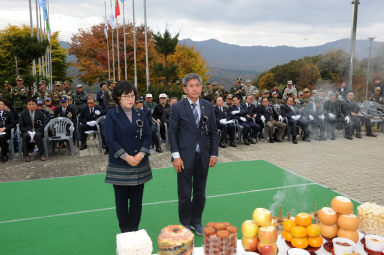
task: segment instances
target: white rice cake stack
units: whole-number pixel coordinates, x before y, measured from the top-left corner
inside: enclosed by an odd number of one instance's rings
[[[153,250],[152,243],[152,242],[146,231],[147,230],[140,230],[136,232],[130,232],[118,234],[116,236],[117,251],[117,255],[151,255]]]
[[[378,205],[374,203],[365,203],[357,207],[358,215],[359,220],[360,218],[360,230],[364,232],[366,234],[373,234],[377,235],[384,236],[384,207]]]

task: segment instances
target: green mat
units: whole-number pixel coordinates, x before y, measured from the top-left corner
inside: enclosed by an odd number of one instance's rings
[[[104,183],[104,175],[85,176],[4,183],[0,183],[0,246],[1,254],[40,254],[93,254],[115,254],[115,236],[119,230],[114,208],[114,198],[112,185]],[[263,207],[271,210],[276,216],[283,205],[283,216],[289,212],[293,215],[302,211],[313,212],[315,199],[319,208],[330,204],[331,200],[337,193],[286,171],[265,161],[244,161],[218,164],[215,168],[210,169],[207,186],[207,202],[203,217],[203,223],[211,221],[226,221],[236,226],[240,227],[243,220],[250,219],[254,208]],[[172,224],[179,224],[177,210],[177,196],[176,173],[172,168],[153,169],[153,179],[145,185],[143,211],[140,228],[146,229],[152,239],[155,254],[157,251],[157,235],[164,226]],[[195,246],[201,246],[202,238],[195,235]]]

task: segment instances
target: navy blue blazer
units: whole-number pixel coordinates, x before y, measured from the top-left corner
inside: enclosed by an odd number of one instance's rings
[[[209,102],[203,99],[199,99],[201,114],[199,127],[197,128],[191,107],[187,98],[180,101],[172,105],[169,123],[170,124],[169,131],[169,137],[171,152],[179,152],[185,168],[192,168],[197,143],[199,144],[202,163],[203,167],[208,167],[210,156],[218,156],[218,135],[216,123],[216,119],[213,105]],[[207,134],[203,128],[202,121],[204,115],[208,118],[206,123],[208,130]]]
[[[247,115],[249,114],[247,106],[245,104],[241,104],[239,105],[240,109],[240,113],[238,114],[232,115],[232,111],[236,111],[239,110],[238,107],[237,107],[233,105],[229,108],[229,112],[233,119],[235,119],[241,122],[240,119],[240,117],[245,117],[248,121],[248,119]]]
[[[132,124],[129,120],[121,106],[117,106],[108,110],[104,124],[104,131],[105,139],[109,149],[109,162],[117,165],[124,166],[127,164],[124,160],[119,157],[125,153],[125,152],[132,156],[136,155],[140,151],[146,154],[139,166],[147,163],[152,139],[152,132],[147,117],[141,109],[132,108]],[[137,122],[139,119],[143,122],[142,135],[142,139],[139,141]]]

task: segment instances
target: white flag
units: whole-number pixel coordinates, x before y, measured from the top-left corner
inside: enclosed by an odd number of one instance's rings
[[[104,32],[107,39],[108,39],[108,22],[106,17],[105,19],[105,23]]]
[[[116,20],[113,9],[111,9],[109,21],[110,26],[111,24],[112,29],[115,29],[116,27]]]

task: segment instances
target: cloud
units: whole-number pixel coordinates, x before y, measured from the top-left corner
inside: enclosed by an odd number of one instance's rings
[[[320,1],[310,0],[273,0],[267,1],[257,0],[199,0],[191,1],[175,0],[171,2],[167,0],[152,0],[147,2],[148,25],[156,32],[161,31],[168,27],[173,34],[180,31],[180,38],[190,38],[194,40],[206,40],[212,38],[229,43],[241,45],[257,45],[274,46],[278,45],[301,46],[319,45],[331,41],[350,37],[352,20],[352,5],[350,0],[324,0]],[[104,21],[104,2],[92,0],[67,0],[51,1],[51,28],[55,31],[60,31],[61,39],[68,41],[79,28],[86,28]],[[377,40],[384,40],[384,34],[382,29],[384,22],[380,14],[384,9],[384,0],[360,0],[357,35],[358,39],[365,39],[370,36],[377,36]],[[0,0],[0,27],[4,27],[8,24],[29,24],[28,1],[14,3],[8,0]],[[143,24],[143,1],[136,1],[136,24]],[[125,1],[126,21],[132,21],[132,0]],[[108,0],[107,9],[107,16],[109,16],[110,5]]]

